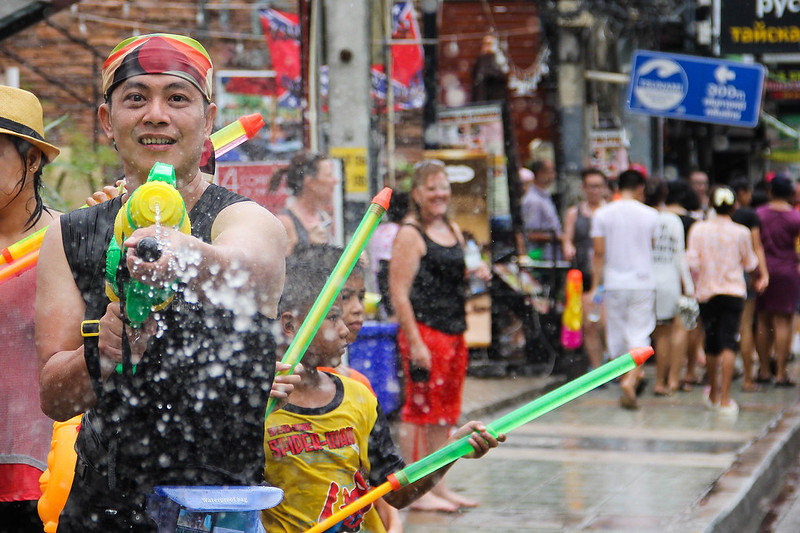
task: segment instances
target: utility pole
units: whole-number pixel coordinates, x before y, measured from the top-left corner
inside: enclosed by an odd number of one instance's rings
[[[556,62],[558,127],[554,139],[556,161],[559,168],[559,179],[557,183],[558,207],[563,211],[569,202],[572,192],[578,188],[580,171],[583,165],[587,139],[585,112],[586,99],[585,64],[584,56],[585,46],[583,35],[587,27],[591,26],[592,18],[589,12],[579,9],[580,4],[572,0],[559,0],[557,4],[554,43],[554,53]]]
[[[438,85],[438,45],[434,44],[438,38],[438,22],[439,0],[423,3],[421,18],[424,60],[423,77],[426,97],[423,109],[423,136],[425,149],[434,149],[439,148],[438,135],[432,135],[437,123]]]
[[[342,159],[344,163],[344,224],[346,233],[352,233],[362,217],[363,213],[377,186],[376,179],[370,179],[370,120],[371,116],[370,79],[371,46],[370,37],[370,0],[324,0],[325,12],[325,30],[328,72],[328,151],[331,156]]]

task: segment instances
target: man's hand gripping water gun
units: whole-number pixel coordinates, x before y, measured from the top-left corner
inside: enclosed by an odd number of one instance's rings
[[[169,164],[156,163],[151,170],[146,183],[138,187],[119,211],[115,220],[114,233],[108,248],[106,266],[106,293],[111,301],[124,301],[123,313],[130,325],[135,328],[141,327],[151,312],[163,309],[172,300],[174,293],[173,280],[150,279],[151,285],[129,277],[126,261],[120,262],[126,256],[127,248],[123,245],[135,230],[155,225],[163,228],[172,228],[189,235],[191,228],[184,201],[177,189],[174,168]],[[136,254],[141,261],[151,262],[159,260],[162,251],[156,237],[145,237],[136,244]]]

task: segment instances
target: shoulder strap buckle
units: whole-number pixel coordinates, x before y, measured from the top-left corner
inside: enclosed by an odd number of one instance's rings
[[[84,337],[98,337],[100,332],[99,320],[85,320],[81,322],[81,335]]]

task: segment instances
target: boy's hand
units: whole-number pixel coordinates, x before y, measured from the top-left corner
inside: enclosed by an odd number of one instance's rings
[[[89,206],[93,206],[104,202],[119,196],[121,187],[125,186],[125,180],[121,179],[116,181],[116,186],[109,186],[111,185],[104,186],[102,190],[94,192],[91,196],[86,199],[86,204]]]
[[[302,378],[301,375],[304,371],[302,364],[298,363],[295,368],[294,373],[285,375],[276,375],[270,393],[270,397],[276,400],[275,410],[280,409],[288,403],[289,396],[294,389],[294,386],[300,383]],[[291,365],[278,361],[276,363],[276,372],[287,371],[291,369]]]
[[[484,423],[476,421],[470,421],[459,429],[448,439],[448,443],[459,439],[466,435],[470,435],[468,440],[474,450],[471,454],[465,455],[464,458],[468,458],[477,459],[483,457],[491,448],[495,448],[502,442],[506,441],[506,435],[501,433],[496,438],[487,430]]]

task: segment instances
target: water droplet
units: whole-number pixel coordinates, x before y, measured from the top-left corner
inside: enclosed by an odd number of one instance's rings
[[[215,363],[208,366],[207,369],[208,375],[213,378],[214,377],[218,377],[222,376],[225,372],[225,366],[219,363]]]

